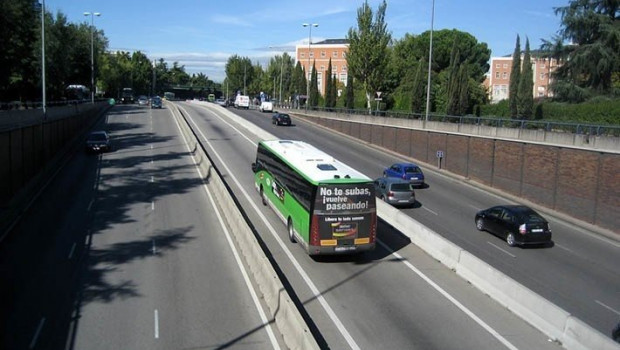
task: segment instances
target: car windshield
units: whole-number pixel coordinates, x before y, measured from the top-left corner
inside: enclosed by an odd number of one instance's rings
[[[412,185],[408,183],[395,183],[391,185],[391,190],[394,191],[399,192],[408,191],[412,191]]]
[[[411,173],[416,174],[421,173],[421,171],[419,167],[414,167],[408,166],[406,167],[405,168],[405,173]]]
[[[89,141],[106,141],[106,137],[105,134],[100,133],[96,133],[94,134],[90,134],[88,138]]]

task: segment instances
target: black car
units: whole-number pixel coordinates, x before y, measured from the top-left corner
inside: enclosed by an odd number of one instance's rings
[[[484,210],[479,211],[475,216],[476,229],[481,230],[485,230],[498,236],[506,240],[509,246],[537,244],[550,244],[552,235],[549,223],[542,216],[532,209],[526,206],[520,205],[505,205],[503,206],[497,206]]]
[[[95,153],[106,152],[111,151],[112,147],[109,135],[104,131],[93,131],[87,137],[85,146],[86,152],[91,153]]]
[[[162,99],[158,96],[153,96],[151,100],[151,109],[156,108],[162,109]]]
[[[288,114],[280,113],[274,113],[272,117],[272,124],[279,125],[285,125],[290,126],[291,124],[291,119],[289,115]]]

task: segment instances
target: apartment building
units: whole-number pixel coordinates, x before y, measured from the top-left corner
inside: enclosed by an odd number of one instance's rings
[[[328,72],[327,73],[330,57],[332,64],[332,75],[346,86],[347,78],[348,77],[346,56],[348,52],[348,40],[344,39],[328,39],[323,41],[315,43],[298,45],[296,46],[295,63],[300,62],[308,80],[311,80],[311,70],[314,63],[317,73],[318,90],[324,97],[326,89],[325,83]]]
[[[491,103],[496,103],[509,97],[509,88],[512,65],[512,56],[505,56],[501,57],[491,57],[490,71],[485,80],[484,84],[487,89]],[[531,58],[534,84],[532,93],[534,98],[551,97],[553,93],[548,89],[551,82],[551,74],[557,67],[557,60],[539,57],[532,54]],[[520,61],[523,62],[523,54]]]

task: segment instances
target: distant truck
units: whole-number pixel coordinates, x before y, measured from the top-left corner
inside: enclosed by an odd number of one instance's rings
[[[270,101],[263,101],[260,106],[259,108],[261,112],[273,112],[273,103]]]
[[[236,108],[243,108],[248,109],[250,104],[250,101],[249,96],[245,95],[237,95],[235,99],[234,106]]]
[[[134,103],[134,97],[133,90],[130,88],[123,88],[121,96],[121,101],[123,104]]]

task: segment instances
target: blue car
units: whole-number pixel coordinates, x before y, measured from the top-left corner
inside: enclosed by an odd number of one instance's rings
[[[408,181],[412,184],[416,186],[423,187],[425,183],[425,178],[423,173],[419,166],[413,163],[395,163],[383,171],[383,177],[389,177],[400,178]]]

